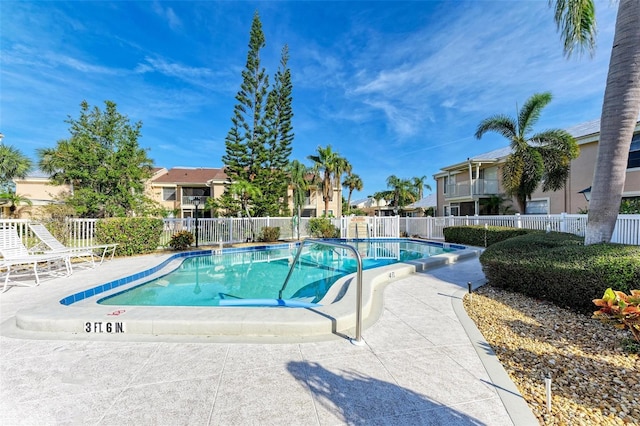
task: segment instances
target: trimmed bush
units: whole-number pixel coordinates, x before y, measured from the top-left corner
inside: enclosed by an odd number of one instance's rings
[[[511,238],[522,235],[526,235],[531,233],[542,232],[534,230],[508,227],[492,226],[484,227],[484,225],[474,225],[472,226],[457,226],[447,227],[443,229],[444,236],[446,242],[482,247],[487,247],[495,243]]]
[[[194,240],[194,235],[188,231],[184,230],[176,233],[172,235],[171,239],[168,244],[172,249],[177,250],[184,250],[188,248],[193,244]]]
[[[340,238],[340,231],[338,227],[333,226],[329,218],[320,217],[318,218],[311,218],[308,223],[307,227],[309,232],[313,237],[318,238]]]
[[[259,237],[259,241],[266,242],[275,242],[279,240],[280,236],[280,227],[263,227],[261,231],[261,233]]]
[[[117,243],[116,256],[128,256],[153,252],[158,248],[163,228],[163,220],[158,218],[127,218],[117,218],[103,219],[97,222],[96,227],[96,238],[101,243]]]
[[[600,244],[584,246],[582,237],[556,232],[547,233],[539,232],[508,239],[489,246],[480,257],[484,273],[491,285],[537,298],[548,300],[559,306],[590,315],[594,312],[593,299],[600,298],[607,288],[611,287],[626,292],[637,287],[640,280],[640,247],[615,244]]]

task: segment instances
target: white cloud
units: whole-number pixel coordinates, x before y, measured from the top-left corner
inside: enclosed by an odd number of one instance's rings
[[[181,20],[174,11],[173,8],[169,7],[164,8],[162,4],[157,1],[153,3],[153,9],[156,14],[166,20],[170,28],[175,31],[182,28],[183,25]]]

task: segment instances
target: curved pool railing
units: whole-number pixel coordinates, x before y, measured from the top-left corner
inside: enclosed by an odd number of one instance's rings
[[[298,250],[289,270],[288,274],[279,293],[279,299],[282,300],[283,293],[288,284],[290,278],[306,243],[322,245],[349,250],[354,253],[356,259],[357,269],[357,273],[356,314],[356,327],[355,332],[356,338],[351,340],[356,344],[362,344],[362,271],[363,269],[361,256],[354,246],[346,244],[315,239],[305,239],[299,246]]]

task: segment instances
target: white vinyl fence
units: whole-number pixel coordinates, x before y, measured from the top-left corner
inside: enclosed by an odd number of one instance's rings
[[[340,229],[342,238],[396,238],[403,235],[439,240],[444,239],[443,228],[450,226],[481,225],[500,226],[566,232],[584,236],[588,215],[569,214],[549,215],[516,215],[510,216],[460,216],[415,218],[409,217],[344,217],[332,220],[333,225]],[[296,240],[309,237],[308,226],[309,218],[278,217],[274,218],[220,218],[198,219],[198,235],[199,245],[215,245],[237,243],[258,239],[263,227],[280,227],[280,239]],[[95,225],[99,219],[68,219],[65,223],[65,235],[61,238],[63,243],[69,246],[79,247],[95,245]],[[633,245],[640,245],[640,214],[634,215],[619,215],[611,242]],[[195,232],[196,222],[192,217],[185,219],[165,219],[161,245],[166,245],[174,233],[183,230]],[[15,227],[28,248],[37,244],[38,240],[29,230],[30,219],[0,219],[0,227]]]
[[[429,239],[444,239],[443,228],[451,226],[464,226],[477,225],[502,226],[529,229],[545,230],[570,233],[580,236],[584,236],[587,223],[587,214],[569,214],[563,213],[554,215],[522,215],[476,216],[459,216],[412,218],[411,217],[401,218],[400,231],[409,236],[415,235]],[[620,214],[618,218],[612,237],[612,242],[630,245],[640,245],[640,214],[628,215]]]

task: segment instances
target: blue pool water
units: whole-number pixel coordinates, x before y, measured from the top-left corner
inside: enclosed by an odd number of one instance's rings
[[[102,299],[97,302],[104,305],[177,306],[215,306],[241,304],[247,299],[276,300],[289,271],[298,248],[279,246],[273,250],[267,247],[261,250],[227,253],[186,258],[179,268],[161,277]],[[306,245],[293,271],[282,299],[299,302],[298,307],[308,303],[316,303],[322,299],[333,283],[343,276],[356,272],[356,260],[350,251],[322,245]],[[361,254],[364,270],[394,263],[424,258],[450,251],[439,245],[408,240],[348,242]]]

